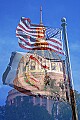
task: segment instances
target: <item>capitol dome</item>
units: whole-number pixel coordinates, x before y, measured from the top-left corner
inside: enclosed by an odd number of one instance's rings
[[[21,60],[20,60],[17,68],[16,77],[14,80],[14,85],[19,86],[15,88],[23,88],[25,90],[30,90],[32,94],[36,95],[49,96],[54,96],[58,95],[59,97],[66,98],[66,93],[64,80],[63,67],[61,59],[59,55],[54,52],[47,50],[32,50],[28,52],[22,56]]]

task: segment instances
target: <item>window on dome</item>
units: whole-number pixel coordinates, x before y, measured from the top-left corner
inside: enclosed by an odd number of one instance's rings
[[[55,63],[51,63],[51,68],[52,70],[56,70],[56,64]]]
[[[61,62],[59,65],[60,66],[60,70],[62,73],[63,70]]]
[[[31,70],[35,70],[36,66],[35,62],[33,61],[31,61]]]

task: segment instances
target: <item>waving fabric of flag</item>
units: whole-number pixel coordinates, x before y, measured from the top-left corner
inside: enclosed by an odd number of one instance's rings
[[[37,95],[44,97],[45,95],[45,98],[49,97],[51,99],[56,98],[57,100],[57,97],[63,100],[66,100],[66,92],[68,88],[66,90],[65,85],[65,83],[63,74],[65,73],[59,69],[54,69],[56,64],[57,65],[59,65],[56,67],[62,67],[62,61],[59,61],[58,64],[54,63],[54,61],[49,60],[37,54],[33,54],[28,52],[29,53],[19,52],[12,52],[10,59],[10,61],[4,73],[3,74],[2,78],[3,84],[8,85],[18,90],[19,91],[28,95],[39,96]],[[59,78],[57,77],[58,75],[59,77]]]
[[[16,37],[20,38],[19,39],[18,42],[20,47],[27,50],[53,50],[53,51],[58,53],[60,54],[64,54],[62,46],[61,35],[61,29],[58,28],[57,30],[57,28],[55,29],[48,27],[46,27],[42,25],[31,24],[31,20],[28,18],[26,18],[22,17],[19,24],[18,25],[16,31]]]

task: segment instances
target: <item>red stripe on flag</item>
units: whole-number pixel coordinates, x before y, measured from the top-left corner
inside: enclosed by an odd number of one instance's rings
[[[50,41],[58,44],[61,46],[62,46],[61,42],[58,41],[54,39],[49,39]]]

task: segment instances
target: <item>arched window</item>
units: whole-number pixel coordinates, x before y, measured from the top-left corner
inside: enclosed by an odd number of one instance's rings
[[[51,65],[51,70],[56,70],[56,64],[52,62]]]
[[[36,66],[36,65],[35,61],[31,61],[31,67],[30,65],[31,69],[31,70],[35,70]]]
[[[63,71],[62,64],[63,63],[59,63],[60,71],[62,72]]]

